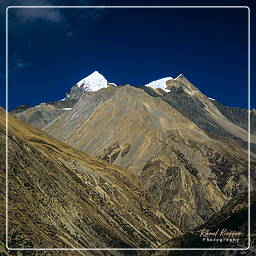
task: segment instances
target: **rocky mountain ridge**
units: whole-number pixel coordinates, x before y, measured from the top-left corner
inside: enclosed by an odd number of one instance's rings
[[[127,85],[119,86],[109,83],[99,72],[95,72],[74,85],[64,99],[51,103],[44,103],[32,108],[22,106],[13,112],[15,117],[33,126],[40,128],[43,132],[24,125],[12,118],[12,123],[27,134],[28,130],[37,137],[31,140],[21,132],[22,138],[16,139],[17,134],[15,132],[13,163],[16,155],[23,157],[17,148],[21,147],[26,152],[21,140],[29,141],[36,147],[32,155],[44,162],[38,153],[42,153],[55,167],[45,171],[59,170],[61,175],[70,174],[75,181],[75,190],[82,185],[79,193],[88,193],[88,197],[95,203],[99,203],[99,208],[93,208],[89,215],[95,216],[104,210],[103,218],[114,220],[108,227],[103,220],[100,224],[96,220],[96,225],[102,227],[101,232],[110,235],[112,231],[116,236],[111,238],[121,245],[135,246],[159,246],[165,240],[171,240],[186,230],[192,230],[212,218],[231,200],[248,190],[248,134],[247,129],[248,111],[237,108],[229,108],[206,96],[182,74],[175,78],[168,77],[154,81],[141,87]],[[80,243],[113,245],[111,241],[100,238],[96,241],[90,241],[90,232],[96,236],[98,231],[83,225],[84,230],[78,232],[76,224],[72,231],[67,227],[71,239],[82,234],[88,234],[87,240]],[[255,154],[256,136],[252,127],[251,140],[251,182],[255,185],[256,158]],[[122,212],[118,200],[131,201]],[[53,217],[59,219],[61,225],[66,225],[68,213],[63,220],[57,215]],[[82,151],[95,158],[88,157],[81,162]],[[251,126],[255,121],[255,111],[251,111]],[[98,167],[116,170],[108,174]],[[137,226],[138,219],[147,226],[145,231],[142,226]],[[175,229],[174,233],[165,233],[169,226]],[[73,194],[77,191],[69,190],[62,193]],[[72,223],[80,223],[82,219],[73,219]],[[88,170],[87,160],[94,163]],[[112,215],[110,208],[114,208],[117,214]],[[32,177],[38,175],[29,169]],[[135,212],[130,212],[129,207],[136,208]],[[55,185],[63,184],[61,179]],[[73,197],[67,205],[72,205]],[[122,236],[127,232],[127,240]],[[136,192],[131,193],[127,186]],[[137,205],[140,200],[144,206]],[[130,214],[140,217],[131,218]],[[156,227],[154,221],[161,224]],[[65,154],[59,155],[59,150]],[[38,165],[35,169],[42,168]]]
[[[133,171],[143,183],[144,188],[149,192],[162,211],[178,226],[182,228],[192,228],[202,223],[221,208],[225,203],[238,193],[247,190],[247,150],[248,136],[244,126],[244,115],[238,118],[243,126],[224,115],[225,110],[220,111],[214,100],[208,98],[195,86],[182,75],[180,75],[174,79],[170,77],[154,81],[144,86],[138,88],[127,85],[123,86],[108,86],[107,80],[97,72],[95,72],[72,87],[70,95],[78,100],[73,107],[61,113],[42,128],[45,132],[66,143],[93,156]],[[252,149],[256,141],[256,137],[251,135]],[[15,116],[19,118],[29,110],[20,113]],[[86,91],[78,92],[81,88]]]
[[[26,247],[31,248],[37,247],[41,248],[84,247],[92,248],[119,247],[158,247],[161,242],[181,233],[180,229],[168,220],[150,198],[149,194],[141,187],[132,173],[126,170],[97,159],[90,157],[84,153],[56,140],[39,130],[23,123],[8,114],[8,184],[9,190],[8,199],[8,246],[12,248]],[[1,159],[5,159],[5,112],[0,108],[0,131]],[[4,188],[4,178],[5,162],[1,160],[0,182]],[[1,233],[4,226],[4,208],[2,204],[0,217],[1,223]],[[3,190],[0,196],[4,198]]]
[[[104,88],[114,87],[118,86],[114,83],[109,83],[106,78],[97,71],[94,71],[93,73],[78,82],[78,83],[71,87],[70,92],[61,100],[50,103],[45,103],[46,105],[50,105],[54,107],[56,113],[52,113],[53,111],[47,109],[40,105],[34,107],[30,107],[25,105],[18,106],[12,110],[12,114],[16,114],[16,117],[36,127],[41,129],[55,119],[59,115],[63,113],[60,108],[68,109],[73,107],[80,97],[84,94],[89,94]],[[181,74],[175,78],[170,77],[162,78],[144,85],[145,88],[151,88],[156,90],[156,92],[164,92],[169,93],[174,90],[177,92],[183,91],[191,96],[195,93],[201,92],[185,78],[183,74]],[[217,101],[207,97],[209,99],[211,99],[221,113],[226,117],[239,126],[246,130],[248,121],[248,111],[244,109],[231,107],[226,107]],[[251,131],[254,135],[256,124],[256,111],[251,111]],[[38,122],[39,119],[45,121],[41,122]],[[179,82],[183,79],[183,83]],[[184,81],[188,81],[185,84]],[[49,115],[48,112],[52,112]]]
[[[180,227],[187,228],[195,226],[201,223],[218,210],[230,199],[240,191],[245,191],[247,187],[247,156],[245,150],[228,138],[211,138],[206,132],[159,97],[153,97],[144,90],[128,86],[117,88],[105,89],[90,95],[83,95],[71,111],[63,114],[44,129],[48,133],[59,139],[96,157],[130,169],[143,181],[144,188],[149,191],[164,213]]]

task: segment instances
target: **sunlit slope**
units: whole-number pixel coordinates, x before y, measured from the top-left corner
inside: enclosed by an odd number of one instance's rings
[[[28,126],[9,115],[8,145],[9,203],[9,247],[87,247],[91,248],[114,247],[154,247],[180,233],[179,229],[167,220],[140,185],[136,181],[135,177],[128,171],[103,161],[90,157],[84,153],[54,139],[38,129]],[[1,171],[1,183],[4,184],[5,154],[5,111],[0,109],[0,119]],[[1,216],[1,222],[4,214],[2,211]]]
[[[122,87],[103,89],[92,94],[82,96],[72,110],[60,116],[48,126],[44,130],[58,139],[94,156],[108,161],[133,171],[141,180],[142,184],[169,219],[175,222],[177,226],[189,229],[202,223],[221,208],[225,203],[238,193],[247,189],[247,179],[248,175],[247,162],[247,152],[238,142],[227,136],[222,136],[215,134],[209,134],[208,131],[189,118],[181,111],[163,99],[164,91],[149,89],[145,90],[126,85]],[[210,105],[202,94],[198,91],[197,95],[199,103],[203,100]],[[180,89],[197,90],[191,85]],[[237,131],[243,128],[236,127]],[[172,85],[169,90],[176,86]]]

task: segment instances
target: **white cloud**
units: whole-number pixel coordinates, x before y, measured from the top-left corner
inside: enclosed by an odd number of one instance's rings
[[[62,17],[60,13],[57,9],[43,8],[21,8],[17,9],[17,17],[24,23],[25,23],[37,20],[44,20],[55,23],[58,23],[62,21]]]
[[[48,21],[54,23],[58,23],[62,21],[63,21],[63,17],[59,9],[57,8],[39,8],[41,7],[35,8],[29,8],[25,7],[23,8],[17,8],[14,13],[19,20],[19,21],[23,23],[32,22],[38,20],[43,20]],[[52,3],[47,0],[37,0],[34,4],[37,6],[52,6]],[[24,0],[24,5],[26,5],[30,2]]]

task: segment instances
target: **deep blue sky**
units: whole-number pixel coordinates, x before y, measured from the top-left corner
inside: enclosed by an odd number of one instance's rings
[[[129,83],[133,85],[142,85],[154,80],[168,76],[177,77],[181,72],[204,93],[208,96],[216,99],[225,105],[247,107],[247,46],[248,12],[246,8],[234,9],[100,9],[9,9],[9,110],[20,104],[36,105],[42,102],[54,101],[63,98],[70,87],[83,78],[96,70],[105,76],[108,81],[120,84]],[[38,0],[43,5],[55,5],[54,1],[46,0]],[[30,1],[23,0],[18,2],[25,5]],[[79,5],[84,5],[85,1],[79,1]],[[1,71],[2,81],[5,75]],[[106,5],[111,2],[104,1]],[[4,58],[0,58],[2,64]],[[255,107],[254,101],[251,107]]]

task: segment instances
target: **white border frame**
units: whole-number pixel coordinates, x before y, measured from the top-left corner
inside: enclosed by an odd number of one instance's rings
[[[251,73],[250,60],[250,8],[247,6],[8,6],[6,9],[6,96],[6,161],[6,231],[6,248],[11,251],[102,251],[100,250],[109,251],[163,251],[181,250],[188,251],[210,251],[239,250],[246,250],[250,249],[251,242],[250,231],[250,218],[251,214],[250,209],[250,85],[251,87],[250,80]],[[230,8],[240,8],[248,10],[248,247],[244,248],[12,248],[8,247],[8,10],[17,8],[90,8],[114,8],[130,8],[134,9],[151,8],[177,8],[181,9],[194,8],[202,9],[207,8],[225,9]]]

